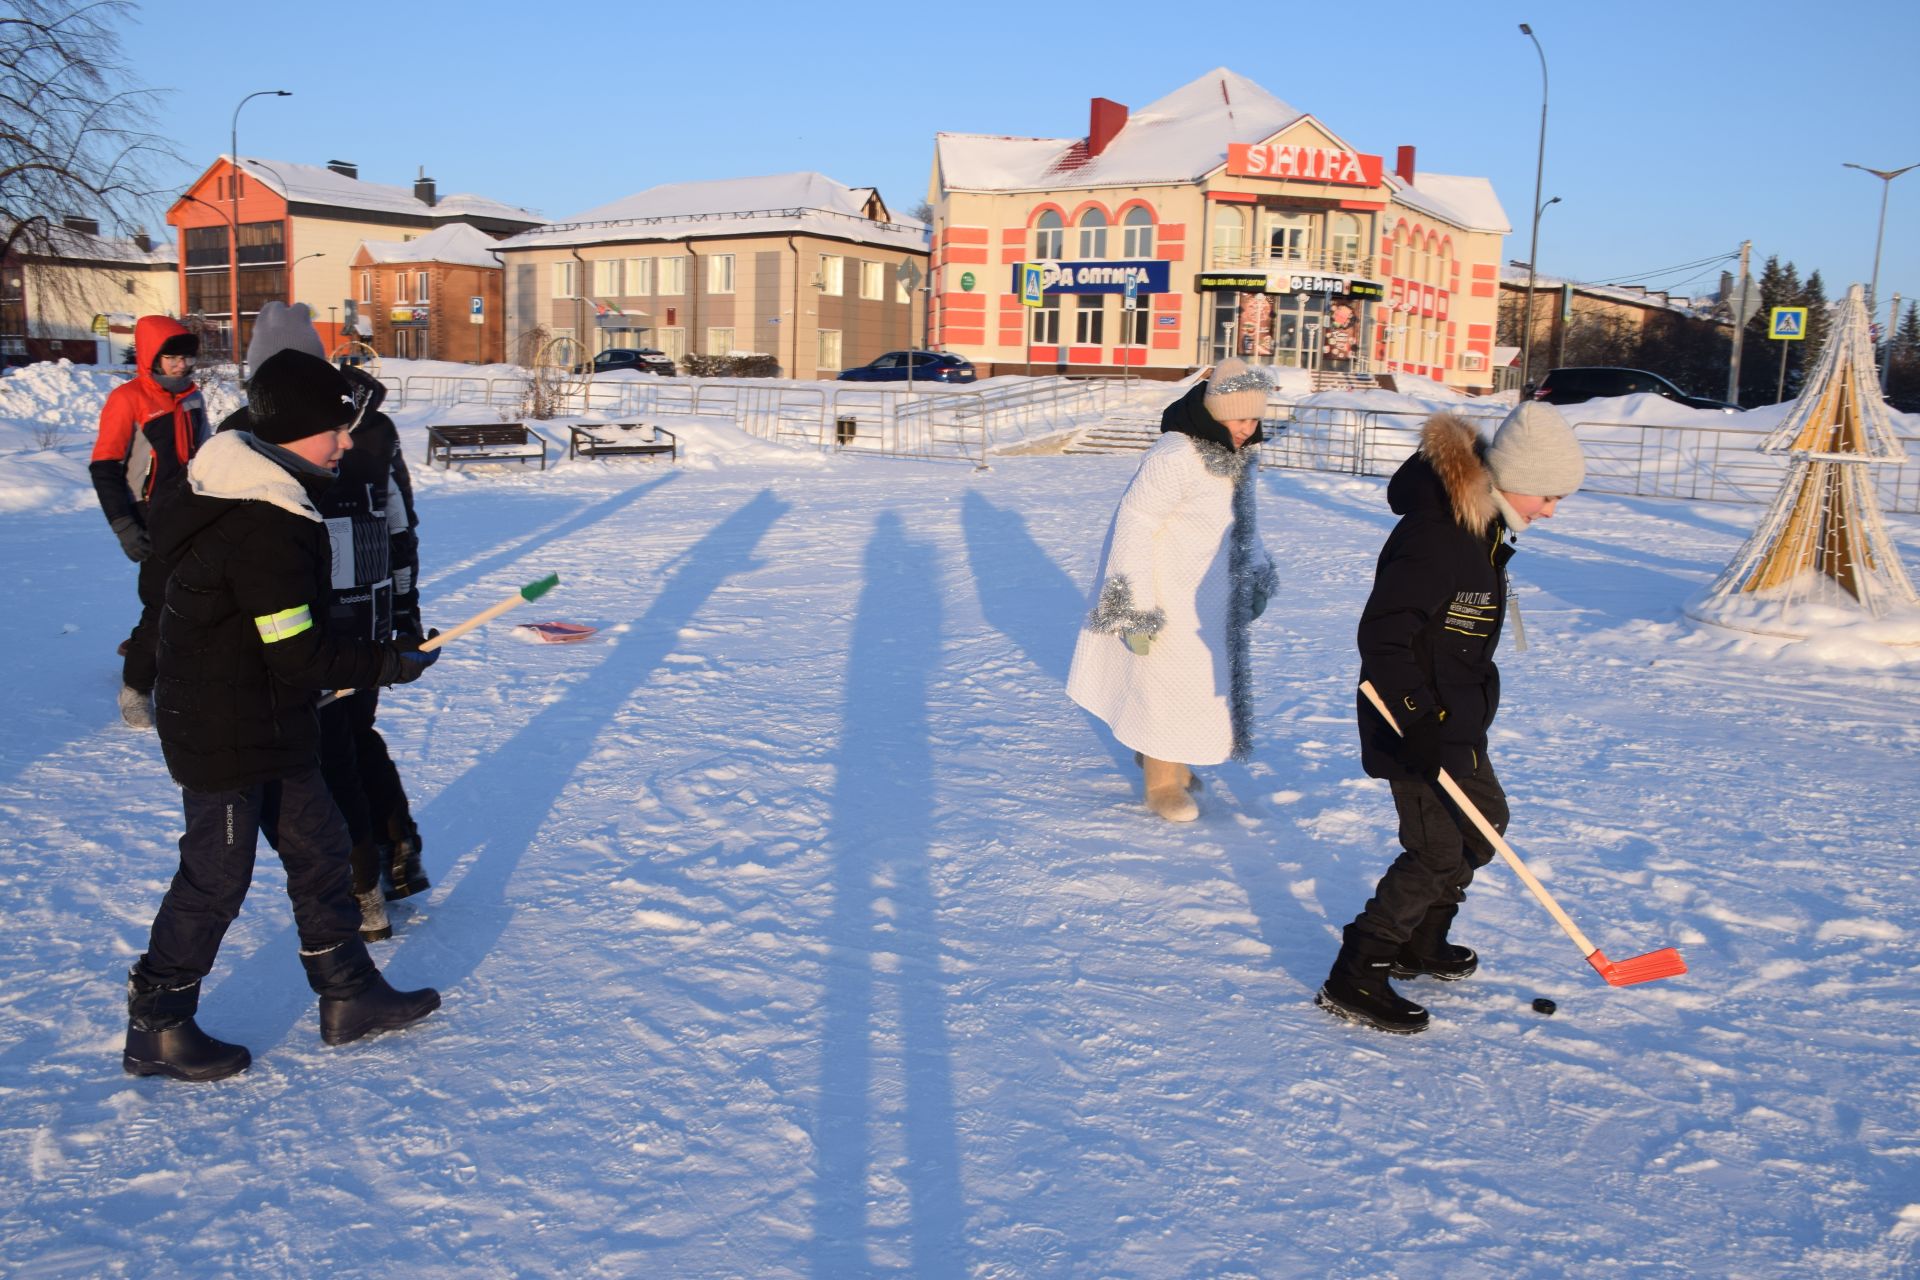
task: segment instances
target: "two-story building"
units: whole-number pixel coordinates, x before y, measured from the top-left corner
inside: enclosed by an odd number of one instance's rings
[[[1466,388],[1491,389],[1498,267],[1507,221],[1487,179],[1416,172],[1414,148],[1399,147],[1393,167],[1242,76],[1220,67],[1136,112],[1105,98],[1092,99],[1086,136],[1033,138],[939,133],[929,193],[934,210],[932,343],[972,359],[984,374],[1036,370],[1176,377],[1234,354],[1253,362],[1360,374],[1404,369]]]
[[[353,261],[362,241],[415,239],[443,226],[463,223],[493,237],[509,236],[544,221],[532,211],[472,194],[438,195],[436,182],[422,174],[410,188],[361,181],[356,164],[336,160],[322,166],[221,156],[174,202],[166,216],[180,236],[179,312],[200,317],[225,339],[233,332],[232,268],[237,260],[241,350],[250,338],[252,321],[265,301],[307,302],[330,349],[350,330],[361,337],[371,332],[371,324],[354,325],[360,307],[352,286]]]
[[[363,241],[352,259],[354,294],[359,318],[370,330],[364,339],[380,354],[397,358],[447,360],[474,364],[505,361],[504,270],[495,239],[467,224],[455,222],[408,241]]]
[[[133,320],[143,314],[177,314],[177,254],[172,244],[155,242],[142,231],[128,236],[103,235],[95,220],[76,216],[22,237],[0,265],[0,358],[8,362],[66,358],[79,363],[112,363],[131,358]]]
[[[536,328],[575,341],[582,356],[610,347],[654,347],[677,361],[690,354],[723,356],[747,351],[774,356],[783,377],[822,378],[923,338],[900,268],[908,262],[923,280],[927,262],[927,228],[922,222],[893,214],[874,188],[849,187],[816,172],[662,185],[517,235],[495,246],[505,260],[508,342]]]

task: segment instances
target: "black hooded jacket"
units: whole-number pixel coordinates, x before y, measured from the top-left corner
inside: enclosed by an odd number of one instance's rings
[[[333,554],[334,571],[328,594],[328,625],[334,634],[384,642],[397,630],[419,635],[416,520],[411,483],[394,422],[378,409],[387,391],[384,384],[356,369],[342,370],[366,405],[351,435],[352,447],[341,455],[335,482],[315,499],[330,539],[340,544]],[[221,422],[219,431],[249,431],[252,418],[244,406]]]
[[[1177,432],[1219,445],[1231,451],[1236,451],[1230,432],[1207,409],[1204,402],[1210,382],[1200,381],[1162,411],[1161,433]],[[1240,448],[1256,448],[1265,438],[1263,426],[1256,425],[1254,432]]]
[[[1401,517],[1379,555],[1373,588],[1364,608],[1357,635],[1362,680],[1371,681],[1401,723],[1440,714],[1446,769],[1470,773],[1486,755],[1488,731],[1498,708],[1500,683],[1494,657],[1506,611],[1506,564],[1514,550],[1498,513],[1479,435],[1465,420],[1442,414],[1425,424],[1419,450],[1400,467],[1388,485],[1388,506]],[[1370,776],[1409,781],[1416,776],[1395,759],[1396,735],[1361,694],[1357,699],[1363,768]]]
[[[226,431],[208,443],[194,462],[186,490],[153,511],[155,552],[174,563],[159,631],[156,724],[167,764],[175,780],[188,789],[211,791],[236,789],[279,778],[318,764],[317,690],[372,687],[392,680],[400,660],[393,646],[337,635],[326,622],[331,562],[328,534],[313,503],[332,483],[330,478],[285,466],[249,435]]]

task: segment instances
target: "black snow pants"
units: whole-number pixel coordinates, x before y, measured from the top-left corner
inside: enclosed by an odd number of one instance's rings
[[[379,882],[378,845],[390,841],[395,818],[409,819],[408,802],[396,768],[381,735],[375,727],[379,689],[366,689],[334,701],[319,709],[322,773],[345,822],[352,847],[352,887],[356,894],[376,888]]]
[[[1351,927],[1353,931],[1396,945],[1405,943],[1432,907],[1461,904],[1476,870],[1491,861],[1495,851],[1438,785],[1417,780],[1390,782],[1399,823],[1399,836],[1403,850],[1379,881],[1373,895]],[[1449,773],[1492,826],[1504,835],[1509,819],[1508,802],[1489,760],[1482,754],[1471,772]]]
[[[209,974],[224,934],[239,911],[251,883],[259,835],[264,831],[284,864],[301,951],[316,954],[359,937],[361,914],[350,893],[346,828],[318,768],[310,768],[284,779],[236,790],[207,792],[182,789],[186,829],[180,840],[180,864],[153,923],[149,945],[133,971],[149,988],[178,989],[192,985]]]

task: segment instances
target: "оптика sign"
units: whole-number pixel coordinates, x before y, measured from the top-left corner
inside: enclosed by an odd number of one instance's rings
[[[1043,292],[1049,294],[1124,294],[1128,283],[1132,281],[1141,295],[1170,292],[1170,263],[1163,260],[1136,261],[1085,261],[1067,262],[1047,261],[1023,265],[1038,267],[1041,271]],[[1009,290],[1018,296],[1020,291],[1019,264],[1015,265]]]

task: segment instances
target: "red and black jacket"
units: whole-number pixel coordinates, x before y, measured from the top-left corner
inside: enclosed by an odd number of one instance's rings
[[[139,318],[135,333],[135,377],[109,394],[100,416],[99,431],[89,470],[103,510],[110,524],[126,515],[145,527],[152,502],[183,484],[186,465],[210,434],[203,399],[198,388],[191,385],[178,392],[168,391],[156,381],[157,363],[164,347],[192,337],[181,323],[169,317],[155,315]]]

